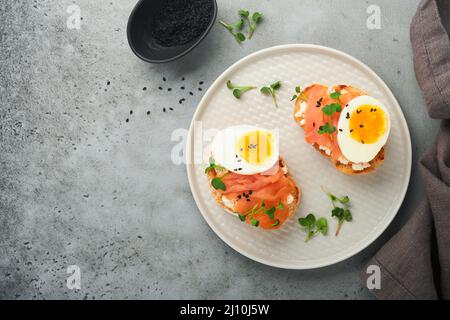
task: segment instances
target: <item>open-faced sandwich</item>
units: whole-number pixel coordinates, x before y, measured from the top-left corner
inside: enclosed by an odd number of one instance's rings
[[[390,119],[388,111],[379,101],[365,94],[362,90],[346,85],[339,85],[331,88],[320,84],[314,84],[302,90],[299,88],[294,110],[294,119],[305,131],[307,142],[312,145],[325,156],[330,158],[336,169],[350,175],[368,173],[374,170],[384,162],[385,156],[385,147],[390,131]]]
[[[209,181],[214,198],[219,205],[228,212],[239,216],[240,220],[254,226],[264,229],[278,229],[294,214],[298,206],[300,198],[300,190],[290,175],[287,166],[279,155],[278,138],[273,132],[252,126],[235,126],[220,131],[215,137],[212,143],[210,165],[205,171]]]

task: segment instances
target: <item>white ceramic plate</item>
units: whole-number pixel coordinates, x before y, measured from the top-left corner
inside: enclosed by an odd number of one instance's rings
[[[192,122],[186,150],[188,178],[194,198],[205,220],[221,239],[237,251],[254,260],[271,266],[290,269],[310,269],[330,265],[351,257],[365,248],[381,235],[394,218],[404,198],[410,178],[412,156],[409,130],[400,106],[387,86],[370,68],[349,55],[329,48],[312,45],[284,45],[263,50],[246,57],[233,65],[216,80],[206,93],[199,105]],[[303,193],[299,209],[293,218],[277,231],[265,231],[241,222],[238,218],[223,211],[213,200],[204,171],[208,161],[206,156],[201,164],[201,150],[206,151],[214,130],[241,124],[249,124],[271,129],[278,129],[280,133],[280,152]],[[375,173],[364,176],[347,176],[334,169],[329,160],[323,157],[311,146],[305,142],[303,130],[293,121],[293,105],[290,100],[297,85],[304,85],[316,82],[326,84],[346,84],[358,87],[382,102],[391,113],[392,130],[387,147],[387,160]],[[350,195],[354,222],[345,223],[339,237],[333,236],[337,222],[330,217],[331,204],[321,189],[322,185],[339,195]],[[257,89],[247,93],[238,101],[226,87],[226,83],[229,79],[236,83],[261,86],[282,80],[282,87],[278,94],[279,109],[275,108],[270,97],[263,96]],[[328,218],[331,230],[327,237],[319,236],[308,243],[304,242],[305,234],[299,227],[297,219],[311,212]]]

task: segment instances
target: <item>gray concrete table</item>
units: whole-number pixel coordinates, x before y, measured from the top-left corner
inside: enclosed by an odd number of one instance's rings
[[[316,298],[333,299],[363,299],[372,297],[359,280],[358,274],[365,261],[403,225],[423,196],[416,160],[432,142],[438,124],[428,118],[414,75],[409,37],[409,25],[418,1],[360,0],[277,0],[219,1],[219,18],[232,20],[240,7],[263,11],[266,18],[251,41],[239,46],[222,27],[216,25],[205,41],[195,50],[179,61],[164,65],[149,65],[136,58],[129,48],[126,37],[126,22],[135,1],[41,0],[3,0],[0,6],[0,298],[48,299],[63,298],[87,299],[130,298],[255,298],[284,299]],[[194,203],[187,180],[185,165],[173,165],[169,156],[174,145],[170,135],[177,128],[187,128],[197,105],[208,86],[230,65],[239,59],[262,48],[289,43],[314,43],[343,50],[369,65],[386,81],[400,102],[410,127],[413,144],[414,164],[411,183],[406,200],[395,221],[384,235],[362,253],[337,265],[313,271],[284,271],[261,265],[242,256],[223,243],[206,224]],[[373,3],[381,8],[382,28],[372,31],[366,27],[367,7]],[[80,30],[66,28],[67,8],[74,3],[80,7],[82,20]],[[69,290],[66,286],[68,265],[78,265],[81,271],[81,290]]]

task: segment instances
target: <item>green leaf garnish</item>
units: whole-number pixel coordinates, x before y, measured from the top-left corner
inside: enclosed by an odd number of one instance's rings
[[[277,218],[275,223],[270,226],[275,227],[276,227],[280,225],[280,220],[278,219]]]
[[[247,217],[248,218],[251,224],[256,227],[259,226],[259,222],[255,217],[255,215],[260,214],[264,214],[268,215],[271,220],[275,219],[275,215],[277,208],[273,207],[269,209],[267,209],[265,204],[264,202],[260,205],[256,205],[248,212],[244,214],[239,214],[239,219],[243,222],[247,221]],[[272,226],[273,227],[278,226],[281,222],[277,219]]]
[[[212,170],[217,170],[215,171],[219,170],[222,171],[227,170],[223,167],[219,166],[214,163],[211,163],[210,166],[205,169],[205,174],[207,174]]]
[[[307,101],[307,98],[305,94],[300,86],[297,86],[295,89],[295,93],[297,94],[293,95],[293,96],[291,100],[292,101],[296,100],[301,99],[301,101]]]
[[[279,90],[281,87],[281,81],[278,81],[274,83],[269,86],[274,90]]]
[[[261,22],[262,20],[263,15],[261,13],[257,12],[255,12],[252,16],[252,20],[257,24]]]
[[[319,129],[318,133],[322,135],[323,134],[334,134],[332,133],[336,132],[336,127],[330,124],[331,123],[327,123],[322,126],[319,127]]]
[[[246,38],[244,34],[240,32],[239,32],[234,35],[234,36],[237,42],[240,43],[246,40]]]
[[[330,135],[336,132],[336,127],[332,125],[332,121],[331,118],[335,113],[343,111],[342,110],[342,106],[338,103],[335,103],[327,105],[326,106],[322,108],[322,112],[327,116],[328,116],[328,122],[322,126],[319,127],[319,129],[318,133],[322,135],[325,134],[330,134]]]
[[[270,208],[272,209],[266,210],[265,214],[266,213],[269,217],[270,219],[274,219],[275,215],[276,208],[274,207]]]
[[[339,100],[339,99],[341,95],[341,93],[339,92],[334,92],[330,94],[330,97],[334,100]]]
[[[222,180],[222,178],[215,178],[211,180],[211,185],[215,188],[213,189],[219,190],[226,191],[226,187]]]
[[[255,31],[257,24],[259,24],[262,20],[262,14],[258,12],[253,13],[251,20],[250,19],[250,12],[247,10],[242,9],[238,12],[242,19],[243,17],[247,23],[249,28],[249,32],[248,36],[250,40],[251,39]]]
[[[327,235],[328,233],[328,222],[326,218],[322,218],[316,219],[315,215],[311,213],[312,214],[308,214],[305,218],[300,218],[298,221],[299,223],[307,233],[307,238],[306,236],[305,242],[308,242],[318,234],[320,233],[323,235]]]
[[[280,201],[277,207],[279,210],[284,210],[284,206],[282,202]]]
[[[238,11],[239,15],[244,18],[248,18],[249,16],[249,11],[247,10],[242,9]]]
[[[242,29],[244,24],[244,20],[242,19],[241,19],[235,24],[229,24],[221,20],[219,20],[219,23],[227,29],[234,37],[239,44],[247,39],[245,37],[241,32],[235,32],[235,30],[238,31]]]
[[[262,87],[260,90],[261,93],[266,95],[270,95],[272,98],[275,106],[278,108],[278,105],[276,97],[276,91],[278,91],[281,87],[281,81],[278,81],[274,83],[273,84]]]
[[[253,218],[255,217],[251,216],[250,219],[251,224],[255,227],[258,227],[259,225],[259,221]]]
[[[322,108],[322,111],[325,115],[330,116],[334,115],[337,112],[341,112],[342,110],[341,105],[337,103],[333,103],[335,104],[329,104]]]
[[[256,89],[256,87],[254,86],[239,86],[235,85],[230,81],[232,80],[228,80],[226,84],[227,88],[231,90],[235,98],[240,99],[241,97],[244,93],[254,89]]]
[[[328,191],[322,186],[322,189],[327,195],[332,202],[333,208],[331,212],[332,216],[338,220],[338,226],[336,232],[336,236],[338,236],[340,232],[342,226],[344,222],[351,222],[353,219],[351,212],[349,209],[350,197],[346,196],[340,198]],[[343,206],[342,207],[335,205],[337,203]]]

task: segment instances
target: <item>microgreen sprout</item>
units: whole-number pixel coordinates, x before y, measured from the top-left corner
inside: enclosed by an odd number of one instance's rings
[[[226,191],[226,186],[222,180],[225,176],[229,173],[225,168],[215,164],[216,163],[211,162],[209,166],[205,169],[205,173],[207,174],[213,170],[221,172],[225,172],[220,177],[216,177],[211,180],[211,184],[214,189],[219,190]]]
[[[250,12],[247,10],[239,10],[239,15],[244,19],[245,19],[249,27],[249,31],[248,38],[251,39],[253,35],[257,25],[258,24],[262,21],[263,16],[261,13],[257,12],[253,13],[253,14],[250,21]]]
[[[270,219],[274,221],[275,217],[275,213],[277,209],[276,207],[271,207],[269,210],[266,206],[264,202],[260,205],[258,204],[254,206],[251,210],[246,213],[242,214],[239,214],[239,219],[243,222],[245,222],[248,218],[250,222],[254,227],[258,227],[259,226],[259,222],[255,217],[256,214],[267,214]],[[279,219],[276,219],[276,221],[270,226],[274,227],[278,226],[281,223]]]
[[[211,185],[215,188],[213,189],[219,190],[226,191],[226,187],[223,181],[222,180],[223,177],[217,177],[211,180]]]
[[[326,105],[326,106],[322,108],[322,112],[328,117],[328,122],[326,123],[322,126],[320,126],[319,131],[318,133],[322,135],[327,133],[332,135],[335,131],[336,133],[336,128],[332,123],[332,117],[335,113],[343,111],[339,103],[334,103],[332,104]]]
[[[336,132],[336,128],[332,123],[332,117],[334,114],[342,111],[342,107],[341,107],[340,103],[336,102],[338,103],[333,103],[329,104],[322,108],[322,112],[328,117],[328,122],[322,126],[319,127],[319,129],[318,133],[321,135],[325,134],[329,134],[331,135]],[[330,94],[331,99],[335,100],[339,100],[341,95],[342,94],[338,92],[334,92]]]
[[[228,80],[226,84],[228,89],[229,89],[232,91],[235,98],[240,99],[243,93],[258,88],[254,86],[239,86],[235,85],[230,81],[232,80]]]
[[[276,97],[276,91],[278,91],[281,87],[281,81],[277,81],[269,86],[265,86],[260,89],[260,92],[266,95],[270,95],[272,98],[275,106],[278,108],[278,105]]]
[[[223,167],[219,166],[214,163],[210,163],[210,166],[205,169],[205,173],[208,174],[212,169],[213,171],[213,169],[217,171],[217,170],[222,171],[227,170]]]
[[[225,22],[221,20],[218,22],[223,26],[233,35],[235,39],[239,44],[244,41],[246,40],[246,39],[245,35],[241,32],[238,31],[242,30],[244,24],[244,20],[243,19],[239,19],[241,20],[238,23],[234,24],[228,24]]]
[[[336,236],[338,236],[344,222],[351,222],[353,219],[351,212],[349,209],[350,197],[346,196],[340,198],[336,196],[327,190],[323,186],[322,189],[327,195],[332,202],[333,208],[331,212],[333,217],[338,218],[338,226],[336,232]],[[337,205],[336,204],[342,205],[342,207]]]
[[[307,99],[306,95],[300,86],[297,86],[295,89],[296,94],[292,97],[291,101],[298,100],[300,99],[302,101],[307,101]]]
[[[304,229],[307,233],[307,238],[306,236],[305,242],[308,242],[320,233],[324,235],[328,235],[328,222],[326,218],[321,218],[317,219],[313,213],[309,214],[304,218],[299,218],[298,222]]]

